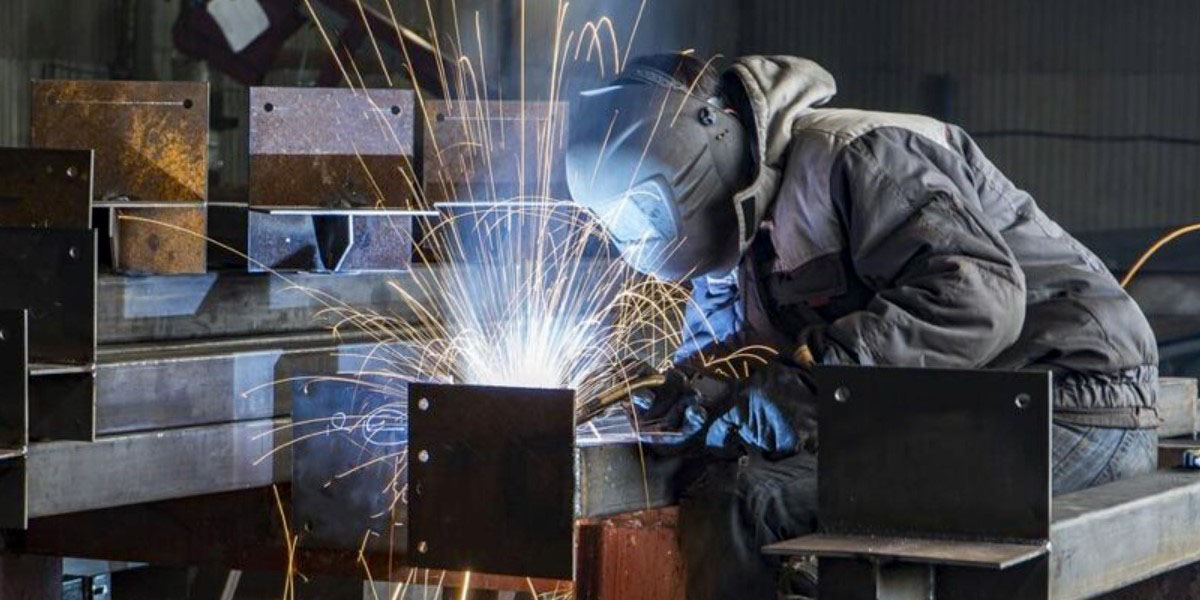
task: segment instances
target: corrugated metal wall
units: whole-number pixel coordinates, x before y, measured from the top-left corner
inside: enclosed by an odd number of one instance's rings
[[[1200,3],[1189,1],[1078,0],[1050,2],[1015,0],[1000,2],[937,0],[815,2],[810,0],[751,0],[742,7],[741,51],[747,53],[792,53],[816,59],[833,72],[840,85],[835,105],[932,113],[980,133],[980,145],[1018,184],[1030,190],[1053,216],[1076,231],[1132,227],[1157,227],[1200,218],[1200,144],[1186,142],[1200,137]],[[1101,136],[1106,140],[1035,137],[1029,132]]]

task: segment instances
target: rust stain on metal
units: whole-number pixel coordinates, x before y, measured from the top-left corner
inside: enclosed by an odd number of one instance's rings
[[[95,149],[93,198],[102,201],[118,201],[198,204],[207,200],[208,83],[199,82],[43,81],[33,83],[31,137],[33,145],[46,148]],[[205,271],[204,241],[194,235],[144,222],[117,220],[114,255],[117,270],[135,273],[197,273]],[[132,206],[118,213],[163,221],[203,236],[207,215],[202,208],[175,209],[141,208]]]
[[[684,600],[685,569],[679,546],[677,527],[678,507],[669,507],[580,522],[579,526],[576,595],[579,600]]]
[[[206,232],[206,211],[202,208],[158,208],[144,209],[116,209],[116,247],[114,251],[115,266],[121,272],[137,274],[190,273],[204,273],[206,265],[206,240],[202,237]],[[156,222],[133,221],[120,219],[124,214]],[[173,229],[168,226],[181,227],[198,235],[193,235]]]
[[[350,208],[373,209],[377,208],[414,209],[418,208],[414,191],[417,184],[415,176],[402,159],[392,156],[316,155],[272,155],[251,155],[250,163],[251,173],[249,189],[250,204],[257,207],[290,206],[345,209]]]
[[[207,193],[208,84],[201,82],[43,81],[33,83],[31,139],[34,146],[47,148],[92,149],[96,151],[95,191],[99,199],[124,198],[140,201],[171,202],[203,202]]]
[[[413,172],[415,115],[413,93],[407,90],[373,89],[255,87],[250,91],[250,170],[249,203],[257,207],[372,208],[417,209],[418,182]]]
[[[422,161],[425,196],[429,202],[491,202],[515,199],[554,200],[567,200],[563,154],[566,137],[567,103],[499,101],[465,104],[470,107],[464,112],[464,102],[426,101],[428,124],[422,128],[424,156]]]

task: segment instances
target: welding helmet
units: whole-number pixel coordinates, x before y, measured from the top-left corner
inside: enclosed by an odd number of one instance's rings
[[[733,270],[740,257],[738,224],[733,196],[749,182],[753,169],[750,135],[731,107],[725,84],[706,63],[688,55],[660,55],[634,60],[612,84],[581,93],[572,106],[566,162],[568,184],[573,199],[598,217],[627,262],[638,271],[672,281]]]

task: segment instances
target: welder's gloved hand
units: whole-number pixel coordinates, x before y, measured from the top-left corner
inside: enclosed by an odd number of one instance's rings
[[[728,410],[737,393],[737,383],[696,368],[681,366],[669,369],[661,374],[666,379],[661,385],[634,390],[629,396],[639,430],[648,441],[669,445],[689,445],[700,440],[702,434],[715,417]]]
[[[751,446],[769,454],[784,456],[803,450],[815,452],[817,448],[817,400],[814,383],[807,368],[775,362],[761,368],[739,387],[738,397],[730,409],[717,417],[708,429],[706,443],[710,448],[725,449],[736,443]]]

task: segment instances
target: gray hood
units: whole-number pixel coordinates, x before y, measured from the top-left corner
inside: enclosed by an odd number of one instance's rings
[[[734,196],[735,210],[738,218],[740,251],[746,251],[767,209],[777,194],[795,121],[813,107],[826,103],[836,94],[836,84],[831,74],[812,60],[787,56],[748,56],[737,59],[726,73],[735,76],[745,89],[754,122],[747,124],[754,136],[756,167],[755,178],[749,186]]]

